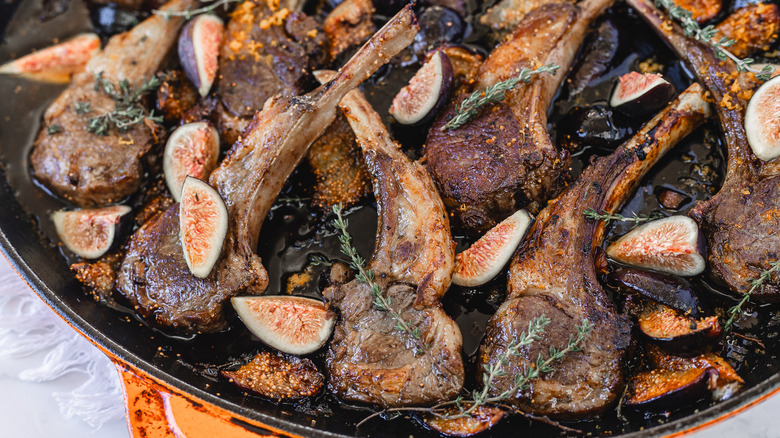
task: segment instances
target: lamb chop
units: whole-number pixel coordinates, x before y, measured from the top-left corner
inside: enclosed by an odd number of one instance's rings
[[[154,123],[137,123],[123,133],[113,128],[104,135],[89,132],[88,124],[91,117],[107,113],[114,109],[115,101],[96,86],[95,75],[102,74],[103,79],[117,86],[123,79],[137,86],[154,75],[175,41],[183,19],[178,17],[164,18],[159,15],[153,15],[129,31],[112,37],[102,52],[93,56],[84,72],[74,75],[71,84],[49,107],[44,114],[44,123],[35,143],[30,159],[35,178],[54,193],[82,207],[103,205],[117,201],[137,191],[143,181],[145,157],[157,141]],[[193,0],[173,0],[164,7],[164,11],[183,11],[193,5]],[[76,111],[76,103],[89,104],[89,112]]]
[[[291,0],[274,5],[273,2],[247,0],[236,7],[226,28],[224,40],[220,49],[219,64],[219,79],[216,85],[217,100],[214,117],[217,126],[224,141],[233,144],[252,120],[255,112],[262,108],[268,98],[281,93],[300,94],[305,91],[310,70],[322,63],[327,55],[327,40],[316,20],[297,10],[302,6],[303,1]]]
[[[743,89],[750,89],[752,80],[744,75],[738,76],[733,62],[717,60],[710,47],[685,36],[678,25],[669,26],[661,13],[649,1],[627,0],[637,11],[691,68],[712,95],[727,144],[727,166],[725,179],[719,192],[709,199],[694,206],[689,214],[699,225],[706,238],[708,247],[708,272],[713,279],[738,293],[746,293],[751,287],[750,280],[758,278],[762,272],[771,268],[770,263],[777,260],[780,236],[777,232],[780,223],[776,214],[780,205],[780,181],[776,161],[763,162],[754,155],[747,141],[744,120],[747,103]],[[780,302],[780,275],[775,273],[751,294],[758,300],[768,302]],[[740,81],[733,87],[735,81]]]
[[[388,311],[375,306],[371,287],[358,279],[327,288],[323,295],[340,311],[341,317],[337,323],[327,356],[330,389],[341,398],[378,404],[387,407],[426,404],[455,397],[463,386],[464,373],[461,355],[462,339],[458,326],[442,309],[439,301],[450,285],[454,264],[455,251],[445,208],[427,171],[420,164],[411,162],[391,139],[379,116],[358,91],[351,91],[342,101],[341,105],[364,153],[364,160],[371,175],[379,212],[375,249],[368,266],[391,307],[409,327],[419,331],[419,337],[398,327],[401,322]]]
[[[591,22],[612,4],[614,0],[586,0],[576,5],[565,3],[544,5],[530,12],[517,27],[508,39],[496,47],[480,68],[474,88],[480,90],[518,75],[523,68],[534,69],[542,65],[553,64],[561,66],[557,75],[541,74],[510,92],[504,101],[484,107],[477,117],[464,126],[453,130],[442,128],[454,115],[465,95],[457,96],[439,116],[428,134],[426,150],[427,165],[448,207],[464,228],[474,231],[484,231],[522,207],[536,213],[544,206],[546,201],[559,193],[567,182],[570,159],[567,151],[556,149],[547,130],[547,111],[569,68]]]
[[[546,356],[550,347],[563,348],[584,317],[595,326],[579,352],[569,354],[555,365],[556,370],[532,382],[529,390],[515,393],[507,402],[516,404],[522,411],[567,418],[597,415],[617,399],[622,387],[621,359],[630,339],[630,331],[627,318],[617,314],[596,276],[594,258],[604,236],[605,224],[587,219],[583,213],[588,207],[597,211],[616,212],[634,191],[642,176],[678,141],[697,127],[710,113],[701,87],[694,83],[663,111],[649,122],[631,139],[609,156],[596,159],[566,191],[542,210],[518,249],[510,265],[507,298],[490,320],[478,356],[479,365],[494,364],[507,374],[495,379],[489,394],[496,396],[512,388],[514,377],[531,367],[540,353]],[[509,356],[507,365],[501,365],[499,359],[533,319],[545,314],[551,320],[540,340],[520,350],[520,356]]]
[[[226,321],[222,311],[225,301],[239,293],[258,294],[264,292],[268,283],[267,273],[255,251],[261,226],[282,186],[306,152],[309,146],[335,118],[336,106],[343,96],[411,42],[418,29],[413,12],[408,6],[384,26],[341,70],[336,78],[312,92],[301,96],[277,96],[269,99],[221,164],[211,175],[209,182],[218,192],[227,205],[229,226],[219,261],[207,278],[197,278],[190,273],[184,260],[179,240],[178,204],[174,204],[164,213],[146,223],[132,236],[116,282],[116,289],[133,304],[140,315],[159,324],[185,332],[208,332],[225,328]]]

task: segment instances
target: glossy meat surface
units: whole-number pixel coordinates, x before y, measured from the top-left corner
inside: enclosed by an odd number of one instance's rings
[[[623,385],[621,359],[631,337],[627,318],[618,314],[597,279],[593,257],[603,238],[605,224],[585,218],[584,212],[588,207],[597,211],[616,212],[633,193],[642,176],[676,143],[700,124],[709,114],[709,106],[704,102],[702,88],[695,83],[677,100],[647,124],[630,140],[608,156],[599,158],[588,167],[574,184],[542,210],[523,241],[510,265],[507,299],[490,320],[478,357],[480,368],[484,363],[497,365],[508,374],[497,379],[491,394],[496,395],[511,388],[514,377],[528,368],[540,353],[546,356],[550,347],[563,348],[584,317],[595,325],[581,351],[569,354],[554,366],[556,370],[532,382],[529,390],[517,393],[511,401],[524,411],[566,418],[592,416],[604,410],[618,399]],[[545,314],[551,321],[540,340],[521,350],[521,356],[511,356],[506,367],[498,364],[499,358],[527,327],[530,321]]]

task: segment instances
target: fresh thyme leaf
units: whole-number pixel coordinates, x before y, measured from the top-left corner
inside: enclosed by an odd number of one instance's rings
[[[717,58],[723,60],[729,59],[735,63],[738,71],[746,71],[754,73],[759,81],[768,81],[775,69],[768,65],[759,70],[749,66],[754,63],[754,59],[750,58],[741,59],[726,49],[732,46],[736,41],[727,37],[723,37],[718,40],[713,40],[718,31],[711,25],[701,28],[698,23],[692,17],[692,12],[678,5],[672,0],[655,0],[655,5],[668,11],[669,17],[680,23],[686,35],[694,37],[695,39],[712,47]]]
[[[109,134],[111,127],[115,128],[121,132],[125,132],[133,126],[147,120],[157,123],[162,123],[163,118],[155,115],[153,110],[148,114],[142,100],[145,95],[157,89],[161,82],[159,76],[153,76],[137,87],[132,85],[126,79],[121,81],[116,85],[103,78],[103,72],[94,75],[95,91],[101,91],[115,101],[115,108],[111,112],[90,118],[87,124],[87,130],[94,134],[104,136]],[[82,107],[81,111],[89,111],[88,102],[86,110]],[[77,114],[80,109],[77,103]]]
[[[174,17],[184,17],[185,20],[191,20],[194,16],[213,11],[222,6],[227,10],[229,4],[241,2],[244,0],[204,0],[204,3],[214,2],[211,4],[195,9],[178,12],[179,11],[171,11],[153,10],[153,13],[167,19]]]
[[[396,322],[396,330],[406,333],[414,339],[418,344],[414,354],[418,355],[429,350],[429,346],[422,343],[420,330],[412,326],[411,322],[404,320],[402,316],[392,306],[392,300],[385,296],[381,288],[374,280],[374,272],[365,268],[366,263],[364,259],[358,254],[357,249],[353,247],[351,235],[347,232],[348,221],[342,218],[342,204],[340,203],[333,207],[333,211],[336,216],[334,223],[340,234],[339,239],[342,253],[350,258],[350,265],[357,273],[355,277],[358,281],[369,286],[371,294],[373,298],[373,306],[378,310],[388,312],[393,320]]]
[[[770,279],[773,273],[780,272],[780,260],[775,261],[770,263],[770,268],[762,271],[758,277],[749,281],[750,288],[744,295],[737,305],[730,308],[727,312],[729,316],[724,328],[727,333],[732,330],[734,322],[737,316],[744,313],[743,309],[744,305],[748,302],[753,292],[757,290],[763,290],[765,282]]]
[[[497,83],[492,86],[487,87],[484,91],[477,90],[462,102],[456,115],[446,124],[439,129],[442,131],[446,129],[456,129],[465,124],[478,114],[480,108],[487,104],[502,101],[506,96],[506,92],[516,88],[520,82],[528,83],[533,75],[546,72],[554,75],[560,67],[559,65],[549,64],[533,70],[527,68],[523,68],[518,76]]]
[[[76,102],[75,105],[75,112],[80,115],[88,114],[91,110],[90,106],[90,102]]]
[[[51,124],[47,129],[47,134],[50,135],[54,135],[58,133],[62,132],[63,129],[61,125],[57,124]]]
[[[583,213],[586,218],[593,220],[597,220],[604,221],[608,223],[613,220],[623,222],[633,222],[637,224],[657,219],[663,216],[656,212],[649,216],[645,215],[637,215],[635,212],[632,217],[628,217],[618,214],[609,214],[605,212],[599,214],[592,208],[588,208]]]

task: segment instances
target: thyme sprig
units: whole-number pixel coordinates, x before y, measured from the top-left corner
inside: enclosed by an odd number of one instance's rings
[[[521,356],[521,349],[539,340],[550,320],[543,314],[529,322],[527,330],[521,333],[517,340],[510,343],[505,351],[499,355],[496,362],[483,366],[484,372],[482,389],[473,391],[468,399],[460,396],[454,400],[446,401],[431,407],[415,407],[393,408],[373,414],[359,422],[358,427],[375,416],[402,411],[415,411],[428,413],[443,419],[456,419],[470,416],[481,407],[491,404],[500,404],[521,391],[528,389],[530,382],[538,378],[543,374],[554,371],[553,364],[562,359],[569,353],[581,350],[581,345],[587,338],[594,326],[588,319],[583,319],[575,334],[571,335],[565,347],[560,349],[551,346],[548,351],[548,358],[539,353],[533,366],[516,376],[511,387],[496,396],[488,396],[495,387],[495,379],[507,374],[502,368],[508,365],[511,357]],[[452,406],[457,410],[454,414],[449,413]],[[506,409],[505,405],[500,407]]]
[[[474,92],[461,103],[457,113],[450,121],[440,128],[441,132],[447,129],[456,129],[465,124],[478,114],[480,108],[487,104],[502,101],[506,96],[506,92],[512,90],[517,87],[520,82],[528,83],[533,75],[546,72],[555,75],[560,66],[553,64],[548,64],[533,70],[524,67],[520,72],[518,76],[500,82],[488,87],[484,90],[478,90]]]
[[[725,329],[728,333],[733,327],[734,322],[737,316],[744,313],[743,307],[749,300],[753,292],[760,289],[762,292],[765,285],[764,283],[771,278],[772,274],[780,271],[780,260],[770,262],[770,268],[762,271],[757,278],[749,280],[750,288],[738,303],[727,311],[729,317],[725,324]]]
[[[369,286],[371,295],[373,298],[373,306],[378,310],[387,312],[396,323],[396,330],[407,333],[418,343],[416,354],[420,354],[429,350],[428,346],[423,343],[421,337],[421,331],[417,328],[412,326],[411,322],[404,320],[400,313],[393,308],[391,298],[385,296],[380,286],[376,283],[374,272],[366,268],[366,261],[352,244],[352,240],[351,236],[347,230],[348,221],[343,218],[342,213],[343,205],[340,203],[334,206],[332,210],[336,216],[334,223],[340,233],[339,238],[341,245],[341,252],[350,259],[350,267],[357,272],[355,279]]]
[[[181,11],[173,11],[153,10],[153,13],[167,19],[174,17],[183,17],[187,20],[189,20],[195,16],[213,11],[220,7],[224,7],[227,11],[228,6],[233,3],[237,3],[244,0],[204,0],[204,4],[213,1],[211,4],[196,9]]]
[[[638,215],[634,212],[632,217],[628,217],[618,214],[609,214],[605,212],[598,213],[592,208],[588,208],[583,213],[586,218],[593,220],[600,220],[609,223],[610,221],[631,222],[638,224],[660,218],[663,216],[657,212],[650,215]]]
[[[157,89],[161,82],[159,76],[153,76],[137,87],[131,84],[125,78],[116,85],[103,77],[103,72],[94,75],[95,91],[101,91],[110,97],[115,101],[115,108],[111,111],[102,115],[88,118],[87,131],[102,136],[108,135],[112,127],[124,133],[133,126],[147,119],[155,123],[162,123],[163,119],[160,115],[155,117],[153,109],[149,114],[143,104],[142,99],[146,94]],[[84,108],[78,108],[77,111],[84,111]]]
[[[701,28],[696,20],[692,18],[692,12],[678,5],[672,0],[654,0],[657,7],[662,7],[667,10],[670,17],[680,23],[687,37],[693,36],[697,40],[713,47],[715,55],[718,59],[724,60],[728,59],[735,63],[738,71],[746,71],[754,73],[759,81],[766,81],[770,79],[774,69],[771,65],[766,65],[760,70],[749,66],[756,61],[752,58],[741,59],[726,49],[736,43],[736,41],[725,36],[716,40],[715,37],[718,31],[713,25],[708,25],[703,28]]]

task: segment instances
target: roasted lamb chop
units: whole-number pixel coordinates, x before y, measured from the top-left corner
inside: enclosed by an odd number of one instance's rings
[[[157,141],[154,122],[136,123],[124,133],[112,128],[102,136],[88,131],[89,119],[113,111],[116,102],[96,85],[95,75],[102,74],[103,79],[117,86],[124,79],[136,87],[153,76],[176,40],[183,19],[178,17],[164,18],[159,15],[153,15],[129,31],[112,37],[102,51],[92,57],[84,72],[74,75],[71,84],[45,111],[43,126],[37,138],[30,158],[35,178],[54,193],[82,207],[103,205],[119,201],[138,190],[143,180],[145,157]],[[182,11],[194,4],[192,0],[173,0],[164,7],[164,11]],[[89,110],[76,110],[77,104],[88,105]]]
[[[542,210],[518,249],[509,269],[508,297],[488,323],[485,339],[480,348],[478,359],[480,365],[494,364],[507,374],[495,379],[489,393],[495,396],[511,388],[515,377],[532,366],[540,353],[546,356],[549,347],[563,348],[582,320],[587,319],[595,326],[579,352],[571,353],[555,365],[556,370],[532,382],[529,390],[516,393],[508,402],[516,404],[522,411],[567,418],[589,416],[601,412],[616,400],[622,388],[621,358],[629,342],[630,332],[627,318],[617,314],[596,276],[594,258],[604,236],[604,223],[591,221],[584,216],[585,209],[591,208],[597,211],[616,212],[630,196],[646,172],[676,143],[700,124],[710,113],[701,87],[695,83],[663,111],[649,122],[631,139],[609,156],[596,159],[566,191]],[[522,349],[519,356],[509,356],[507,364],[502,366],[499,360],[512,342],[517,341],[531,320],[542,315],[551,320],[540,340]]]
[[[542,65],[553,64],[561,66],[556,75],[539,74],[509,93],[504,101],[483,107],[479,115],[462,127],[452,130],[444,128],[467,95],[458,95],[438,117],[428,135],[426,146],[427,165],[448,207],[467,230],[484,231],[522,207],[536,213],[544,206],[546,201],[559,193],[567,182],[570,159],[567,151],[556,149],[547,130],[547,111],[569,68],[591,22],[612,4],[614,0],[586,0],[577,5],[565,3],[544,5],[530,12],[507,39],[493,50],[478,72],[474,89],[479,90],[519,75],[523,68],[534,69]]]
[[[248,0],[237,6],[227,26],[219,58],[219,75],[215,94],[218,100],[214,110],[216,124],[224,141],[233,144],[252,120],[254,113],[262,108],[267,99],[278,94],[303,94],[311,69],[322,63],[327,55],[327,44],[325,35],[316,21],[297,10],[303,1],[293,0],[281,3]]]
[[[116,283],[117,290],[132,303],[140,315],[159,324],[185,332],[208,332],[225,328],[226,322],[222,309],[226,300],[240,293],[257,294],[264,292],[268,284],[267,273],[255,251],[261,226],[282,186],[312,143],[335,118],[337,106],[342,97],[411,42],[418,29],[413,12],[408,6],[382,28],[341,70],[336,78],[312,92],[301,96],[277,96],[269,99],[221,164],[212,174],[209,182],[218,192],[227,206],[229,226],[219,261],[207,278],[197,278],[190,273],[184,260],[179,239],[178,203],[174,205],[163,214],[145,224],[132,237]]]
[[[462,387],[464,376],[461,354],[462,338],[458,326],[442,309],[439,301],[450,285],[454,264],[455,251],[445,208],[427,171],[420,164],[411,162],[391,139],[379,116],[359,92],[353,90],[343,99],[341,105],[364,153],[365,163],[371,174],[379,212],[376,244],[368,267],[393,309],[419,336],[399,328],[399,321],[387,310],[378,308],[369,285],[357,279],[327,289],[323,295],[341,312],[327,355],[329,386],[340,398],[373,403],[387,407],[426,404],[455,397]]]
[[[780,222],[777,213],[780,203],[780,175],[777,171],[777,159],[764,163],[754,155],[747,141],[744,120],[747,103],[745,90],[752,88],[752,79],[746,75],[738,75],[734,63],[718,60],[710,47],[685,36],[678,25],[669,26],[663,15],[648,0],[627,0],[681,58],[687,61],[693,73],[697,75],[712,95],[727,144],[727,166],[725,179],[720,191],[708,200],[695,205],[689,214],[699,225],[706,238],[708,246],[708,273],[712,278],[736,292],[745,293],[751,288],[750,280],[758,278],[762,271],[770,269],[770,263],[778,260],[780,245]],[[780,275],[774,274],[751,294],[758,300],[769,302],[780,302]]]

